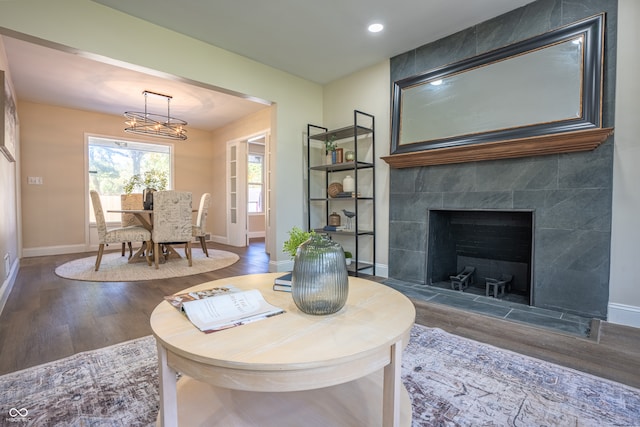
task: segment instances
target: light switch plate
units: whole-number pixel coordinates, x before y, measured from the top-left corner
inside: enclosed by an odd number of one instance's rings
[[[28,184],[41,185],[43,184],[43,178],[41,177],[28,176]]]

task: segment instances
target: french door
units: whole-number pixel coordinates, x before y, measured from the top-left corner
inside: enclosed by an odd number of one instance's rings
[[[243,247],[248,245],[247,230],[247,142],[242,140],[227,142],[227,205],[228,209],[227,216],[227,227],[228,243],[233,246],[238,246]]]

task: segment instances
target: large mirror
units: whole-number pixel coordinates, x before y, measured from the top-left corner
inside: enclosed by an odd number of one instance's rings
[[[535,136],[601,127],[601,92],[602,84],[603,16],[599,15],[547,33],[464,61],[394,82],[391,154]]]

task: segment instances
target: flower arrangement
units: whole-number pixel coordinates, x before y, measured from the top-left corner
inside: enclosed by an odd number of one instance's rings
[[[124,186],[123,189],[126,194],[131,194],[135,188],[141,190],[147,188],[151,188],[159,191],[166,190],[168,182],[168,177],[166,172],[155,169],[152,169],[145,172],[143,176],[136,174],[131,177]]]

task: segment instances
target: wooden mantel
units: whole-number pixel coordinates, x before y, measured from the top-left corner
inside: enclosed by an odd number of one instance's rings
[[[442,148],[390,155],[382,157],[392,168],[403,168],[458,163],[503,159],[594,150],[613,133],[614,128],[597,128],[580,131],[568,132],[500,141]]]

